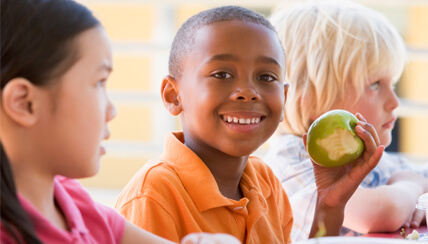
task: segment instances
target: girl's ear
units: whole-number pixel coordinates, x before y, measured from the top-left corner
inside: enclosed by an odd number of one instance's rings
[[[37,120],[36,114],[34,110],[34,104],[35,86],[25,78],[15,78],[10,80],[3,89],[1,99],[1,103],[6,115],[11,118],[11,120],[20,125],[25,127],[29,127],[35,124]]]
[[[177,88],[177,80],[169,75],[165,77],[164,77],[161,88],[161,94],[164,106],[168,110],[170,114],[176,116],[180,114],[182,110],[182,108],[178,89]]]

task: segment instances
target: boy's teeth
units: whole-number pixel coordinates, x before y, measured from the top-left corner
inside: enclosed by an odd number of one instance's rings
[[[233,123],[246,124],[252,124],[259,123],[261,119],[259,117],[249,118],[241,118],[229,116],[225,116],[224,115],[223,120],[229,123]]]

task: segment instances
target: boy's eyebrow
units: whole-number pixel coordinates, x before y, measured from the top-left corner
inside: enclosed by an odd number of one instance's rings
[[[259,62],[271,64],[274,64],[280,67],[281,67],[281,66],[277,60],[273,58],[266,56],[262,56],[258,58],[257,61]]]
[[[230,54],[217,54],[210,58],[208,62],[217,61],[236,60],[234,61],[238,60],[238,57],[236,55]]]
[[[220,61],[233,60],[235,61],[240,59],[235,55],[231,54],[217,54],[219,55],[214,55],[214,56],[210,58],[208,62],[216,61]],[[257,62],[267,63],[270,64],[274,64],[280,67],[282,67],[281,66],[277,60],[273,58],[266,56],[262,56],[257,59]]]

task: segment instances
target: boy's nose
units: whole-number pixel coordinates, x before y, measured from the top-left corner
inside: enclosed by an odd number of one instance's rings
[[[251,101],[259,101],[260,99],[260,95],[254,88],[248,87],[246,88],[240,88],[235,91],[232,95],[232,99],[236,101],[250,102]]]

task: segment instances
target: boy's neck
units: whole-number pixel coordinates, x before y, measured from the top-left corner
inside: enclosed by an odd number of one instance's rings
[[[208,156],[206,159],[202,158],[203,161],[207,166],[209,168],[215,179],[222,195],[230,199],[239,200],[244,197],[240,185],[240,181],[248,159],[248,156],[239,158],[239,160],[235,159],[224,159],[216,161],[211,160]]]
[[[218,151],[201,147],[197,147],[190,142],[186,142],[185,145],[190,148],[193,152],[197,154],[210,170],[215,179],[220,191],[222,195],[231,199],[238,200],[242,198],[243,194],[240,185],[240,181],[248,160],[248,156],[236,157],[230,156]]]

